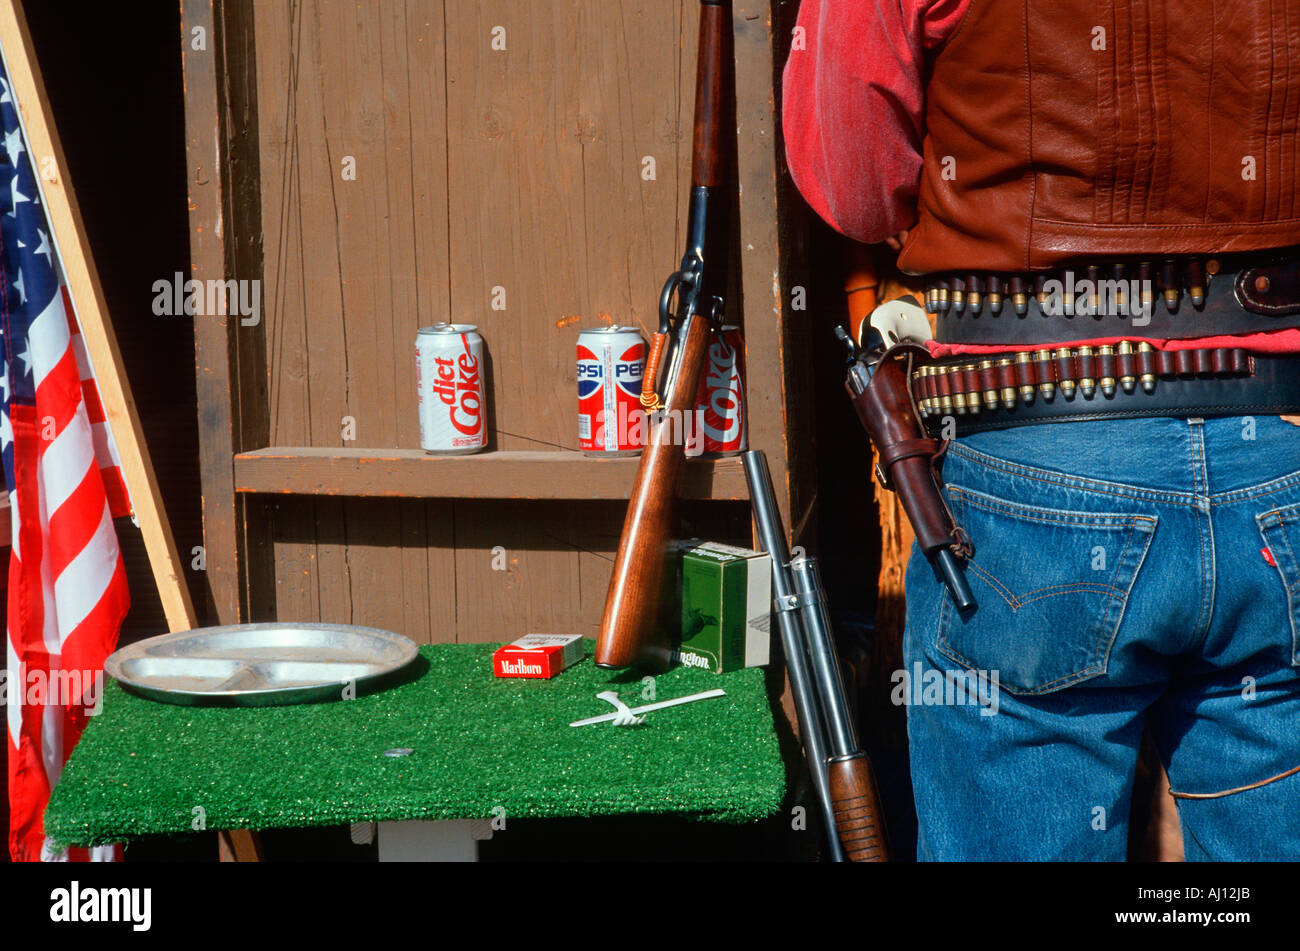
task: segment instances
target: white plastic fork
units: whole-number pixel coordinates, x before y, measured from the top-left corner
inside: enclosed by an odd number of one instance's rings
[[[636,716],[617,695],[616,691],[610,690],[599,693],[597,697],[614,705],[616,712],[611,725],[618,726],[636,726],[644,722],[644,716]]]
[[[617,697],[615,691],[606,691],[596,696],[613,704],[618,708],[616,712],[572,722],[570,727],[578,727],[603,722],[613,721],[618,725],[630,725],[618,723],[620,719],[630,714],[639,722],[645,718],[636,715],[700,700],[724,696],[726,692],[719,688],[699,693],[629,709]]]

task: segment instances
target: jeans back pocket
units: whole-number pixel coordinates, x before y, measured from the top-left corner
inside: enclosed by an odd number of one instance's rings
[[[1257,516],[1256,520],[1269,552],[1285,587],[1291,628],[1291,654],[1293,666],[1300,666],[1300,504],[1293,504]]]
[[[1159,519],[1153,514],[1106,514],[1058,510],[1013,502],[950,484],[947,493],[956,518],[971,537],[977,550],[965,569],[979,606],[967,616],[960,616],[945,598],[936,646],[942,653],[968,669],[997,672],[1001,688],[1017,694],[1044,694],[1105,674],[1112,644],[1126,610],[1128,598],[1151,543]]]

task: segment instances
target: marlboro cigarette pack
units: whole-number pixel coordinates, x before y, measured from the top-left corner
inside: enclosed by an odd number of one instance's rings
[[[674,657],[681,664],[720,673],[741,668],[766,665],[769,659],[772,600],[771,586],[772,572],[771,559],[768,554],[714,542],[692,543],[680,545],[680,599],[681,643]]]
[[[549,679],[584,657],[581,635],[527,634],[512,643],[499,648],[493,655],[493,670],[496,677],[507,677]]]

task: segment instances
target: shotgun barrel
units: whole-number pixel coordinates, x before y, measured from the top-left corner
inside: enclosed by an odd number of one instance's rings
[[[669,551],[677,531],[676,494],[695,398],[706,355],[710,330],[722,326],[731,238],[731,189],[727,180],[734,161],[734,65],[731,0],[701,0],[692,161],[692,177],[685,252],[678,269],[668,278],[660,298],[660,321],[645,372],[641,402],[647,414],[648,434],[627,510],[598,634],[595,661],[599,667],[620,668],[642,663],[664,668],[671,657],[673,627],[664,612]]]
[[[887,849],[877,787],[869,759],[860,748],[846,698],[816,559],[802,556],[791,561],[764,453],[750,450],[742,455],[759,541],[772,558],[774,601],[802,739],[826,825],[831,858],[836,861],[886,861]]]
[[[827,833],[832,861],[843,861],[830,789],[825,719],[809,668],[799,616],[794,607],[795,590],[785,567],[789,561],[789,553],[764,452],[752,450],[742,454],[753,516],[762,549],[770,555],[773,569],[773,596],[781,640],[800,729],[800,734]]]
[[[887,861],[887,851],[883,830],[883,816],[872,766],[865,752],[861,750],[843,689],[843,681],[831,633],[824,592],[816,559],[804,556],[790,563],[812,670],[825,713],[829,751],[828,774],[829,796],[840,843],[850,861]]]

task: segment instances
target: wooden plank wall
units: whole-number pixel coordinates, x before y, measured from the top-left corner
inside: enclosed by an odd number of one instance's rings
[[[494,449],[576,449],[575,341],[579,329],[613,321],[653,331],[659,287],[679,256],[687,193],[697,17],[695,0],[509,2],[279,0],[252,4],[266,312],[263,320],[270,446],[409,448],[419,446],[412,344],[418,327],[447,319],[479,325],[489,352]],[[622,503],[250,497],[250,536],[260,528],[272,542],[275,598],[253,603],[251,619],[308,619],[377,625],[425,642],[504,640],[529,631],[573,631],[594,637],[622,518]],[[691,507],[694,533],[741,544],[751,539],[745,503],[703,503]],[[496,287],[504,290],[504,309],[492,309]]]
[[[500,502],[485,500],[318,499],[291,497],[264,500],[277,566],[274,618],[369,625],[400,632],[421,643],[474,642],[509,639],[528,632],[563,632],[595,637],[625,507],[621,502]],[[750,522],[747,502],[697,502],[684,505],[690,534],[742,544],[748,540]]]
[[[254,4],[271,408],[270,445],[418,447],[412,344],[418,327],[448,319],[479,324],[493,358],[496,449],[576,448],[574,345],[578,328],[612,320],[653,330],[658,287],[678,256],[688,173],[696,4],[679,0],[519,3],[498,0],[469,4],[424,0],[356,3],[352,0],[281,1]],[[356,420],[356,442],[342,440],[343,418]],[[655,158],[656,180],[642,180],[643,157]],[[504,310],[492,309],[494,288],[504,289]],[[494,30],[501,30],[505,51],[493,50]],[[342,177],[348,159],[355,163],[355,181]]]

